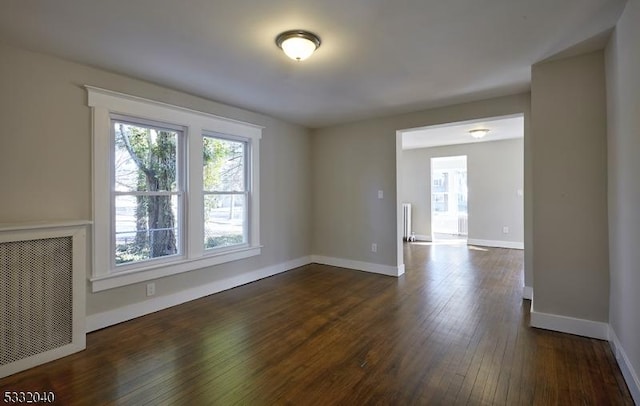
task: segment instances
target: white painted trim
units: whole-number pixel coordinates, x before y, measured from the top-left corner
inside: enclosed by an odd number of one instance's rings
[[[145,301],[121,307],[108,311],[90,315],[86,319],[86,331],[90,332],[168,308],[252,282],[312,263],[311,256],[306,256],[283,263],[236,275],[227,279],[219,280],[169,295],[156,297]]]
[[[396,184],[395,193],[396,215],[396,259],[397,269],[396,273],[398,276],[404,273],[404,256],[403,233],[403,218],[402,193],[402,163],[403,159],[402,140],[402,131],[396,131],[396,136],[395,145],[396,149],[395,153]]]
[[[467,242],[468,245],[475,245],[487,247],[503,248],[514,249],[524,249],[524,243],[522,242],[503,241],[497,240],[472,239],[471,239],[468,239]]]
[[[610,325],[609,332],[609,341],[616,359],[633,399],[636,404],[640,405],[640,380],[637,373],[633,367],[613,328]]]
[[[181,114],[198,116],[207,119],[219,120],[230,125],[239,124],[241,127],[250,126],[260,131],[255,134],[260,134],[265,127],[263,126],[219,116],[209,113],[145,98],[127,94],[89,85],[84,85],[89,94],[88,102],[89,106],[102,105],[107,105],[125,102],[135,105],[149,105],[158,108],[177,112]]]
[[[142,302],[87,316],[86,321],[86,331],[90,332],[142,316],[206,296],[236,287],[312,263],[316,263],[393,276],[401,276],[405,271],[404,266],[397,268],[391,266],[320,256],[313,255],[300,258],[283,263],[240,274],[234,277],[216,281],[169,295],[156,297]]]
[[[16,224],[3,226],[0,230],[0,243],[22,241],[67,237],[71,237],[72,253],[72,266],[71,286],[72,292],[71,315],[71,342],[55,348],[23,358],[7,364],[0,365],[0,378],[70,355],[86,348],[86,335],[84,327],[86,304],[86,281],[87,267],[86,228],[91,222],[83,221],[70,221],[66,222],[42,223],[28,223],[22,226]]]
[[[373,273],[375,273],[398,277],[404,273],[404,265],[396,267],[392,266],[370,263],[359,261],[337,258],[315,255],[311,255],[311,261],[315,263],[339,267],[363,271]]]
[[[92,107],[93,147],[92,163],[93,179],[93,227],[91,285],[94,292],[143,281],[213,265],[261,254],[260,233],[260,182],[259,178],[260,156],[259,145],[263,127],[252,124],[224,118],[178,106],[90,86],[85,86],[88,94],[88,105]],[[138,264],[127,265],[117,269],[112,260],[112,194],[111,187],[112,159],[108,151],[112,150],[111,113],[181,126],[185,128],[187,162],[183,169],[190,175],[187,180],[184,210],[186,214],[182,219],[182,228],[184,251],[178,255]],[[249,248],[226,250],[222,249],[213,254],[204,251],[202,226],[203,204],[201,197],[202,183],[202,136],[205,132],[237,137],[247,141],[250,148],[250,189],[248,222],[249,232]],[[130,271],[138,271],[140,275],[133,275]]]
[[[604,340],[608,340],[609,334],[609,327],[607,323],[593,321],[552,314],[538,312],[534,311],[532,302],[530,316],[531,314],[530,325],[533,327],[566,333]]]
[[[46,222],[13,223],[0,223],[0,232],[21,231],[29,230],[46,229],[58,229],[72,227],[78,227],[90,225],[93,223],[88,220],[70,220],[68,221]]]
[[[522,294],[524,299],[533,300],[533,288],[529,286],[523,286],[523,292]]]
[[[169,262],[161,265],[155,264],[146,269],[142,268],[136,268],[128,272],[114,273],[91,278],[92,292],[97,292],[131,284],[137,283],[177,274],[229,262],[256,256],[261,254],[261,247],[244,247],[240,249],[229,250],[193,259],[187,259]]]
[[[432,241],[432,237],[429,235],[424,235],[416,234],[415,237],[416,237],[416,241],[421,241],[430,242]]]

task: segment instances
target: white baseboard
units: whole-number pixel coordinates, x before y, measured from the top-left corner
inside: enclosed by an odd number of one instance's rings
[[[404,273],[404,267],[401,268],[397,267],[351,260],[315,255],[311,255],[311,261],[315,263],[358,270],[368,272],[381,274],[398,277]]]
[[[234,277],[220,280],[169,295],[156,297],[145,301],[121,307],[111,310],[87,316],[86,321],[86,331],[90,332],[184,303],[255,281],[305,265],[312,263],[317,263],[347,268],[393,276],[401,276],[404,272],[404,266],[398,267],[313,255],[292,260],[287,262],[240,274]]]
[[[618,339],[613,328],[609,327],[609,341],[617,361],[633,399],[637,405],[640,405],[640,380],[637,373],[626,354],[624,349]]]
[[[604,340],[608,340],[609,336],[609,327],[607,323],[593,321],[552,314],[535,312],[532,303],[530,315],[531,317],[530,322],[530,326],[544,329]]]
[[[533,298],[533,288],[529,286],[524,286],[523,289],[523,298],[525,299],[532,300]]]
[[[417,234],[415,235],[416,241],[423,241],[430,242],[432,241],[432,237],[429,235],[421,235]]]
[[[283,263],[240,274],[233,277],[216,281],[172,294],[153,298],[142,302],[121,307],[108,311],[87,316],[86,321],[86,331],[90,332],[161,310],[197,299],[255,281],[311,263],[311,257],[307,256]]]
[[[495,240],[473,239],[468,239],[467,242],[468,245],[475,245],[487,247],[503,248],[514,249],[524,249],[524,243],[522,242],[503,241]]]
[[[640,381],[638,373],[634,368],[616,335],[615,331],[606,323],[568,317],[551,314],[535,312],[532,303],[531,310],[531,326],[540,328],[604,340],[608,340],[632,397],[635,403],[640,405]]]

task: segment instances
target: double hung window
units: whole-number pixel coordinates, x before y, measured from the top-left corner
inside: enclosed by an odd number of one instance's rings
[[[247,171],[248,167],[247,156],[248,143],[244,140],[230,138],[214,134],[203,134],[203,195],[204,217],[204,241],[205,249],[209,250],[222,247],[246,244],[248,236],[247,222],[249,194]]]
[[[112,193],[113,214],[111,218],[113,257],[115,267],[124,267],[128,264],[135,265],[140,262],[182,255],[184,251],[183,231],[184,227],[184,161],[182,152],[184,148],[184,128],[116,115],[112,115],[113,179]]]
[[[93,151],[94,205],[92,289],[96,291],[171,275],[258,255],[261,251],[259,227],[259,146],[261,127],[175,106],[87,86],[93,114]]]

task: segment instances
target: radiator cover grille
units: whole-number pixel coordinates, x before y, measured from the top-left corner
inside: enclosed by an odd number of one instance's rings
[[[85,320],[86,258],[86,226],[90,223],[82,221],[52,223],[12,224],[0,225],[0,378],[83,350],[86,346]]]
[[[61,237],[0,243],[0,302],[3,321],[0,326],[0,366],[67,345],[72,343],[73,334],[72,304],[73,300],[73,260],[72,237]]]

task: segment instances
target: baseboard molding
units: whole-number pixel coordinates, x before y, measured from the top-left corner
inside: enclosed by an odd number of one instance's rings
[[[311,255],[311,261],[315,263],[358,270],[368,272],[381,274],[398,277],[404,273],[404,266],[398,267],[364,262],[316,255]]]
[[[633,399],[636,404],[640,405],[640,381],[638,373],[634,368],[612,327],[606,323],[586,320],[551,314],[535,312],[532,303],[531,310],[531,326],[539,328],[577,335],[609,341],[611,347]]]
[[[611,347],[625,380],[633,399],[637,405],[640,405],[640,380],[624,349],[618,339],[612,327],[609,327],[609,340]]]
[[[197,299],[271,276],[311,263],[311,255],[293,260],[256,270],[239,274],[233,277],[216,281],[172,294],[164,296],[159,296],[146,301],[121,307],[108,311],[87,316],[86,321],[86,331],[90,332],[161,310]]]
[[[530,315],[530,325],[533,327],[577,335],[592,338],[604,340],[608,340],[609,336],[609,327],[607,323],[593,321],[552,314],[535,312],[532,303]]]
[[[97,330],[187,302],[239,286],[302,266],[312,263],[317,263],[381,274],[398,277],[404,273],[404,265],[397,267],[329,257],[312,255],[241,274],[230,278],[220,280],[165,296],[160,296],[141,302],[121,307],[108,311],[86,316],[86,331],[89,332]]]
[[[421,241],[430,242],[432,241],[432,237],[429,235],[421,235],[417,234],[415,235],[416,241]]]
[[[533,298],[533,288],[529,286],[524,286],[523,288],[523,292],[522,294],[524,299],[532,300]]]
[[[476,245],[486,247],[502,248],[515,249],[524,249],[524,243],[522,242],[501,241],[497,240],[472,239],[468,239],[467,242],[468,245]]]

